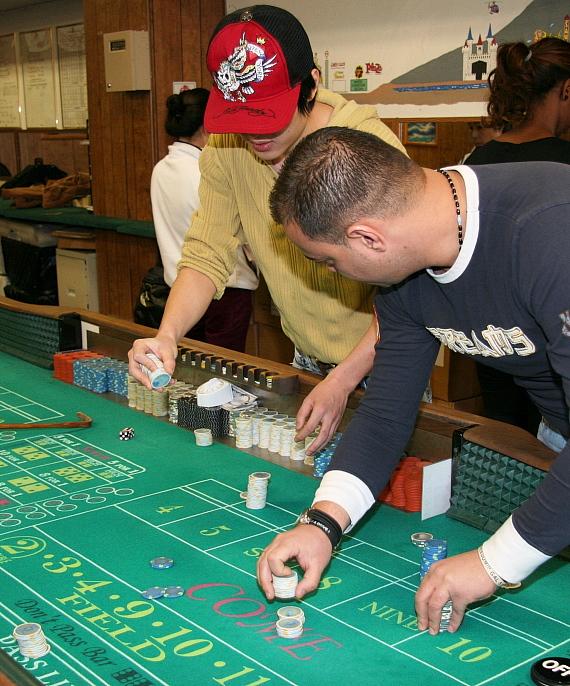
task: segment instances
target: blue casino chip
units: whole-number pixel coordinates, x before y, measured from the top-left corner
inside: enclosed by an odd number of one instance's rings
[[[165,587],[154,586],[144,590],[141,592],[141,596],[148,599],[157,599],[163,596],[165,592]]]
[[[181,597],[184,593],[184,588],[181,586],[169,586],[164,589],[164,595],[163,593],[164,598],[172,598]]]
[[[152,568],[157,569],[164,569],[171,568],[174,564],[174,560],[168,557],[160,556],[150,560],[150,564]]]

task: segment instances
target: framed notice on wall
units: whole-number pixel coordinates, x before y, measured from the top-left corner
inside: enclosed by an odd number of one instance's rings
[[[57,114],[54,66],[54,54],[51,28],[19,33],[19,56],[21,64],[23,81],[25,114],[28,128],[61,127]]]
[[[62,128],[85,128],[88,116],[87,99],[87,81],[84,24],[74,24],[66,26],[57,27],[56,31],[58,76],[61,98]]]
[[[0,36],[0,127],[21,127],[20,115],[18,78],[15,39],[14,34]]]

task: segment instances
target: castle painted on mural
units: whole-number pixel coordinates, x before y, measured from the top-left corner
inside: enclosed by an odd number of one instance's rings
[[[496,54],[498,45],[490,24],[485,40],[479,33],[478,41],[474,41],[471,26],[462,49],[463,63],[463,81],[479,81],[487,79],[490,73],[496,66]],[[560,32],[554,33],[539,29],[535,30],[532,43],[545,37],[550,36],[556,37],[566,41],[570,41],[570,15],[565,15]]]
[[[463,61],[463,81],[478,81],[485,80],[496,66],[496,54],[498,46],[497,42],[492,32],[490,23],[486,38],[483,40],[480,33],[477,41],[474,41],[471,26],[462,49]]]

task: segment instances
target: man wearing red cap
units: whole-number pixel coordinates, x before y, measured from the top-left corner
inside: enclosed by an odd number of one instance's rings
[[[267,5],[258,5],[226,15],[216,27],[207,52],[207,64],[214,81],[205,116],[205,129],[212,134],[201,156],[200,208],[195,214],[185,240],[178,273],[156,338],[136,340],[129,354],[132,374],[144,383],[146,378],[138,365],[152,366],[145,354],[152,351],[162,359],[166,370],[173,373],[178,340],[198,321],[213,298],[220,298],[235,264],[236,248],[241,244],[247,245],[266,281],[274,303],[280,313],[283,330],[296,346],[294,365],[320,374],[330,372],[304,402],[297,417],[299,441],[320,425],[319,437],[312,444],[311,453],[326,443],[343,415],[348,395],[368,373],[373,361],[376,330],[371,317],[375,287],[346,278],[327,269],[326,265],[308,261],[298,249],[288,241],[282,227],[272,220],[267,199],[288,152],[307,134],[326,126],[343,126],[372,133],[398,149],[404,150],[396,135],[380,120],[375,107],[359,105],[325,89],[316,90],[319,78],[308,36],[296,18],[285,10]]]

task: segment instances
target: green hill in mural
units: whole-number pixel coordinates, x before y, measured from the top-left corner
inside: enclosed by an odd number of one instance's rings
[[[568,0],[534,0],[524,11],[509,24],[495,34],[498,44],[521,40],[525,42],[531,42],[535,29],[542,29],[556,33],[561,29],[564,16],[570,13],[570,5]],[[463,77],[462,64],[462,43],[458,48],[436,58],[393,79],[390,83],[421,83],[451,81],[461,81]],[[474,38],[479,33],[486,34],[488,23],[479,27],[472,26]],[[492,21],[493,15],[489,15],[489,21],[492,29]],[[465,26],[466,37],[470,26]]]

